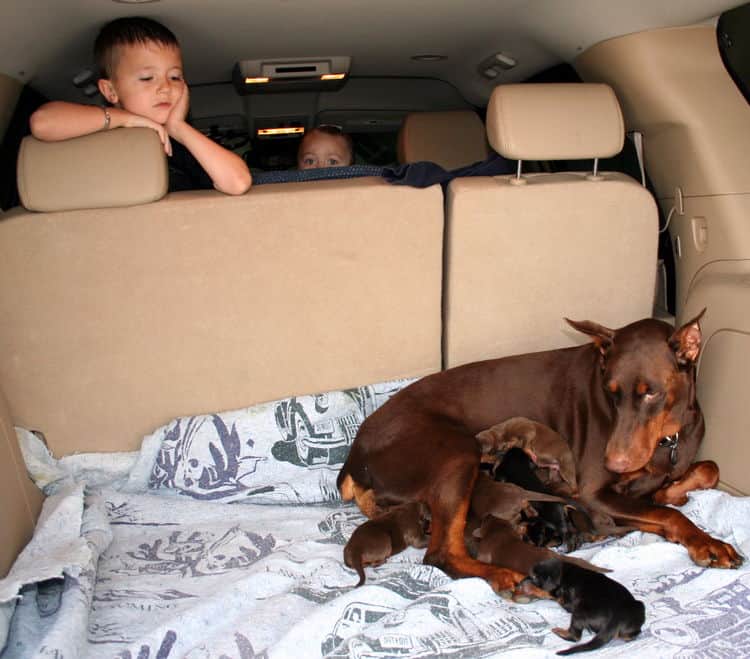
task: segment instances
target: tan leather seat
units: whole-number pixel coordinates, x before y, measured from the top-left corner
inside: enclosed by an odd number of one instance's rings
[[[160,140],[154,140],[155,132],[147,128],[120,128],[57,142],[44,142],[28,136],[21,143],[17,167],[18,186],[21,203],[27,210],[44,211],[80,210],[86,208],[103,208],[143,204],[159,200],[167,193],[168,185],[167,161]]]
[[[484,125],[478,115],[470,110],[411,113],[405,117],[398,135],[398,157],[400,163],[405,164],[421,161],[432,161],[448,171],[486,159],[489,152]]]
[[[616,327],[652,314],[657,256],[657,212],[654,199],[639,183],[621,173],[601,173],[597,176],[579,172],[507,176],[454,179],[449,186],[447,201],[444,331],[444,362],[448,367],[476,360],[573,345],[586,339],[568,327],[563,318],[588,319]],[[488,107],[487,127],[490,144],[500,155],[516,160],[593,159],[615,155],[623,148],[624,126],[617,99],[609,86],[586,84],[547,84],[543,85],[507,85],[496,87]]]
[[[422,189],[390,185],[379,177],[256,186],[243,196],[229,197],[214,191],[175,192],[149,204],[145,202],[166,192],[165,155],[153,130],[124,129],[54,144],[30,142],[21,153],[20,171],[24,172],[24,203],[51,211],[36,213],[18,208],[0,218],[0,386],[5,392],[13,423],[43,431],[54,453],[136,449],[143,435],[176,416],[238,408],[284,396],[337,389],[437,371],[441,364],[441,325],[443,198],[440,186]],[[120,159],[139,171],[164,171],[162,179],[143,181],[135,170],[125,185],[81,186],[70,163],[100,182],[82,163],[104,162],[114,139],[122,137],[131,156]],[[46,186],[53,171],[64,180]]]

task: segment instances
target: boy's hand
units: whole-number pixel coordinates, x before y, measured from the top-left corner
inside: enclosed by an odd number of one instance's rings
[[[171,110],[167,118],[165,125],[168,135],[173,136],[185,121],[189,108],[189,92],[187,84],[183,82],[183,89],[182,93]]]
[[[167,130],[164,126],[153,121],[145,117],[117,108],[111,108],[110,113],[117,113],[120,120],[116,125],[120,125],[126,127],[145,127],[150,128],[157,133],[164,147],[165,153],[171,157],[172,151],[171,144]]]

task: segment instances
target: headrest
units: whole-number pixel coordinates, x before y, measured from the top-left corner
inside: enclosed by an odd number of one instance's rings
[[[164,150],[156,132],[147,128],[119,128],[56,142],[44,142],[29,136],[22,141],[18,158],[17,173],[19,196],[22,204],[26,209],[36,211],[56,211],[127,206],[156,201],[165,195],[168,189],[168,172]]]
[[[624,122],[618,101],[612,89],[606,84],[573,83],[551,84],[512,84],[496,86],[492,94],[487,111],[487,133],[490,144],[501,155],[512,160],[567,160],[612,157],[622,150],[624,138]]]
[[[487,159],[488,149],[485,129],[479,116],[471,110],[411,113],[404,118],[398,137],[398,158],[400,163],[405,164],[422,161],[432,161],[448,171]]]

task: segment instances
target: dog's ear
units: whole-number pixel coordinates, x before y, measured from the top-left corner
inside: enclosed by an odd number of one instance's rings
[[[706,312],[705,307],[697,316],[683,325],[673,333],[668,342],[670,346],[675,353],[678,363],[684,365],[696,362],[700,353],[702,337],[699,321]]]
[[[604,326],[591,321],[575,321],[565,318],[565,321],[575,329],[592,337],[592,341],[598,348],[603,355],[610,347],[614,338],[615,331]]]
[[[498,447],[499,440],[502,440],[502,432],[498,432],[494,426],[478,433],[475,437],[479,443],[482,454],[486,455],[494,453]]]

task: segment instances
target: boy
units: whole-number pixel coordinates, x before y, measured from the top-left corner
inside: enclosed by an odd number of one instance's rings
[[[299,170],[318,168],[348,166],[353,164],[353,145],[351,136],[342,132],[340,128],[328,125],[315,127],[303,137],[299,147],[297,160]]]
[[[40,140],[57,141],[118,127],[147,127],[156,131],[169,158],[170,190],[214,187],[225,194],[243,195],[250,187],[252,180],[247,165],[238,155],[221,147],[186,122],[189,104],[189,91],[183,78],[180,46],[174,34],[166,27],[151,19],[139,17],[126,17],[112,21],[102,28],[95,42],[94,53],[100,76],[98,88],[111,107],[99,107],[58,101],[45,104],[32,115],[30,121],[32,134]]]

